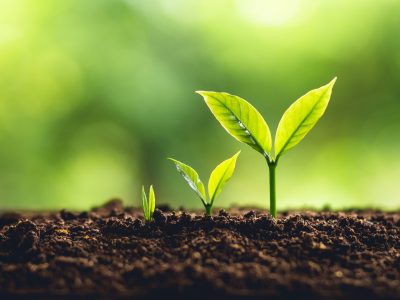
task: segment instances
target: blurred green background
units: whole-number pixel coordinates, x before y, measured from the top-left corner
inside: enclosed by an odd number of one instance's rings
[[[195,90],[227,91],[245,98],[256,106],[274,131],[283,112],[298,97],[338,76],[332,99],[325,116],[303,142],[284,156],[278,169],[278,209],[306,207],[322,208],[369,207],[396,210],[400,205],[399,179],[400,175],[400,1],[294,0],[194,0],[59,0],[0,0],[0,206],[4,209],[86,209],[114,197],[122,197],[128,205],[139,205],[140,185],[154,183],[158,202],[191,208],[200,207],[201,203],[165,157],[174,157],[195,167],[206,182],[210,171],[220,162],[242,149],[235,174],[216,201],[216,206],[228,206],[232,204],[268,207],[267,167],[261,155],[230,137],[219,125]]]

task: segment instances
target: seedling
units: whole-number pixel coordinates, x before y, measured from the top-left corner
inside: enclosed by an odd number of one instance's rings
[[[201,95],[215,117],[226,131],[236,139],[241,142],[247,144],[264,156],[267,162],[269,169],[270,199],[270,213],[276,218],[276,191],[275,172],[279,159],[284,153],[298,144],[314,126],[324,113],[331,97],[332,89],[336,80],[336,76],[331,82],[317,89],[312,90],[307,93],[294,102],[286,111],[283,115],[279,123],[276,134],[273,149],[271,134],[268,126],[260,113],[249,103],[240,97],[221,92],[201,91],[196,92]]]
[[[207,215],[211,215],[214,202],[217,195],[221,192],[222,188],[226,182],[230,179],[233,174],[235,167],[237,159],[240,153],[240,151],[235,154],[235,155],[219,164],[212,172],[209,179],[208,186],[208,196],[207,198],[204,186],[197,172],[191,167],[175,159],[169,158],[169,160],[173,161],[176,167],[177,171],[181,174],[192,190],[194,190],[201,200],[205,208]]]
[[[142,188],[142,201],[143,213],[145,222],[149,222],[153,219],[153,215],[155,208],[155,195],[154,190],[152,185],[151,184],[149,191],[149,197],[148,199],[143,185]]]

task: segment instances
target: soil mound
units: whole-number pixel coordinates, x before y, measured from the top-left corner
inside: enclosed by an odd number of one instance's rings
[[[274,220],[266,213],[250,211],[221,211],[212,218],[193,213],[156,210],[153,223],[144,224],[141,211],[132,209],[124,209],[119,201],[115,201],[88,212],[76,213],[63,210],[59,213],[30,215],[13,213],[0,215],[0,299],[38,297],[42,299],[65,298],[149,298],[173,296],[177,297],[212,298],[218,299],[236,296],[251,298],[294,299],[400,299],[400,213],[387,213],[367,211],[352,211],[344,213],[314,212],[287,213]]]

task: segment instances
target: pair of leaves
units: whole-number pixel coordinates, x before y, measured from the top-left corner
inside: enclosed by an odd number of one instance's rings
[[[242,98],[226,93],[203,91],[197,91],[204,99],[209,108],[216,118],[227,132],[239,141],[249,145],[266,157],[269,162],[277,161],[281,155],[298,144],[314,126],[324,113],[329,102],[332,90],[336,77],[331,82],[317,89],[312,90],[301,97],[297,100],[286,110],[279,123],[274,144],[274,151],[272,151],[272,140],[270,130],[267,124],[261,115],[252,105]]]
[[[143,185],[142,188],[142,201],[143,213],[145,221],[151,221],[155,208],[155,195],[154,190],[152,185],[151,184],[149,191],[149,197],[148,199]]]
[[[209,179],[208,186],[208,192],[209,198],[207,198],[204,185],[199,176],[197,172],[191,167],[175,159],[169,158],[169,160],[173,161],[175,165],[177,170],[183,177],[188,184],[196,193],[200,198],[202,202],[205,207],[212,207],[212,206],[217,195],[221,192],[222,188],[227,181],[232,177],[235,167],[237,159],[240,153],[240,151],[235,154],[235,155],[219,164],[212,172]]]

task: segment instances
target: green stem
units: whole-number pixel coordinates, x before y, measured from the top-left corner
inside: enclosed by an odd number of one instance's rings
[[[211,216],[212,212],[212,205],[205,205],[206,213],[207,216]]]
[[[270,162],[268,164],[269,170],[269,174],[270,194],[270,212],[273,217],[276,218],[276,189],[275,170],[277,165],[276,162]]]

